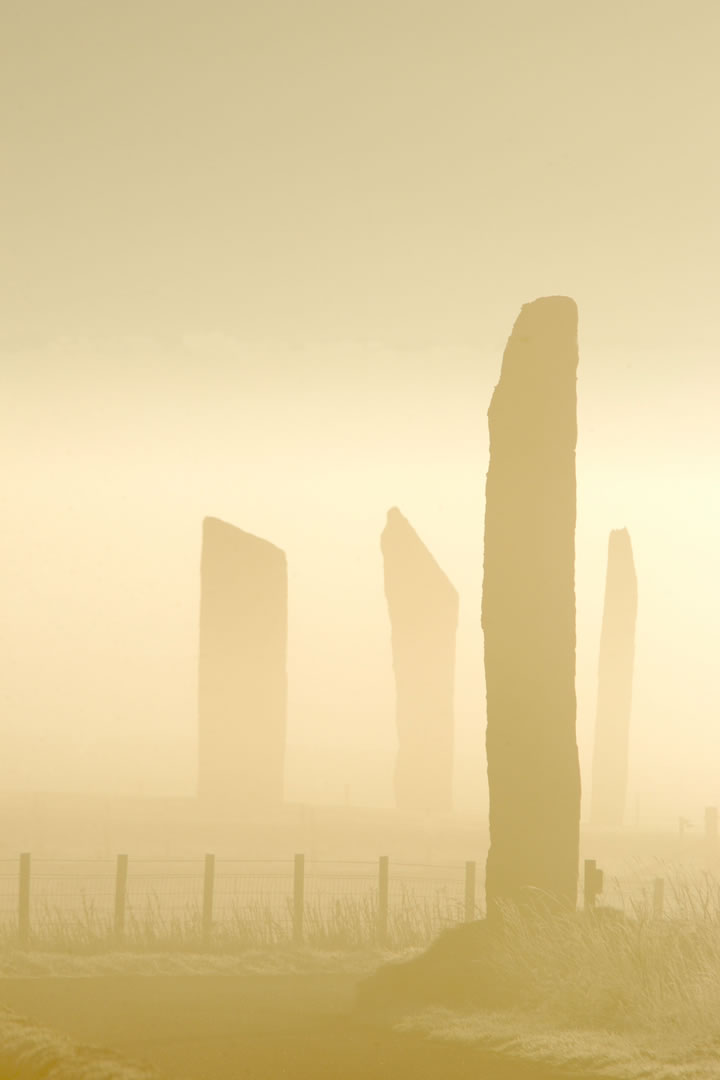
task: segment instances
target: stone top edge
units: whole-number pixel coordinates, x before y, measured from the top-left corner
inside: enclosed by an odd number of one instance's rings
[[[267,539],[246,531],[231,523],[213,516],[206,516],[203,520],[203,537],[209,532],[226,535],[228,539],[235,540],[243,545],[252,544],[265,549],[274,551],[286,558],[285,551]]]
[[[530,325],[550,325],[555,331],[566,332],[576,337],[578,324],[578,308],[576,302],[569,296],[549,296],[538,298],[522,305],[513,327],[512,336],[520,334]]]
[[[459,597],[458,591],[450,579],[409,521],[402,513],[397,506],[393,506],[387,512],[386,524],[381,537],[381,543],[389,529],[401,528],[407,537],[416,544],[417,550],[421,552],[423,559],[434,567],[438,576],[455,595]]]
[[[549,307],[552,306],[561,307],[565,306],[569,311],[578,312],[577,302],[569,295],[559,294],[553,295],[543,296],[527,302],[522,305],[521,310],[539,306]]]
[[[633,548],[630,534],[627,527],[610,530],[608,541],[608,554],[609,558],[618,557],[627,561],[635,573]]]

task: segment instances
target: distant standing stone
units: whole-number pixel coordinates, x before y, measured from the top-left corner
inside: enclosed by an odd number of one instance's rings
[[[287,694],[287,569],[285,552],[269,542],[215,518],[206,518],[203,525],[199,659],[199,794],[201,799],[224,806],[278,803],[282,801],[286,734]]]
[[[454,735],[454,694],[458,593],[410,524],[397,508],[391,508],[380,540],[384,563],[384,584],[391,624],[393,665],[396,684],[396,710],[398,749],[395,773],[395,796],[398,809],[412,811],[449,812],[452,806]]]
[[[630,536],[627,529],[611,530],[609,537],[607,570],[599,656],[597,706],[593,763],[591,821],[598,826],[620,827],[623,823],[627,791],[629,736],[631,712],[637,606],[637,580]]]

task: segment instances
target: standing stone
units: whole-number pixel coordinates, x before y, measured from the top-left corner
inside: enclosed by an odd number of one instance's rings
[[[199,659],[199,794],[202,799],[224,806],[278,803],[282,801],[287,707],[287,570],[285,553],[274,545],[215,518],[206,518],[203,525]]]
[[[523,306],[505,350],[500,377],[489,408],[490,458],[487,477],[482,618],[485,647],[490,844],[486,876],[487,915],[494,918],[497,900],[519,903],[535,894],[576,908],[579,852],[580,778],[576,734],[575,656],[576,635],[574,574],[576,505],[575,449],[577,435],[576,376],[578,360],[576,304],[568,297],[545,297]]]
[[[396,805],[400,810],[442,812],[451,811],[454,738],[454,691],[458,593],[409,523],[397,508],[391,508],[380,540],[384,563],[384,583],[391,625],[393,665],[396,684],[396,717],[398,736],[398,751],[395,774]]]
[[[596,717],[591,810],[591,822],[597,826],[618,827],[622,825],[626,802],[628,767],[628,749],[632,694],[637,606],[637,582],[630,536],[627,529],[611,530],[609,537],[607,571],[599,657],[597,710]]]

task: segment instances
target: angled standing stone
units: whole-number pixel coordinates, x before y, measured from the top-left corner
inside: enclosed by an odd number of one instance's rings
[[[391,624],[393,665],[396,683],[396,712],[398,747],[395,775],[396,806],[402,810],[443,812],[451,810],[454,737],[454,688],[458,593],[409,523],[396,507],[389,511],[381,542],[384,564],[384,584]]]
[[[623,821],[627,790],[629,733],[631,711],[637,605],[637,582],[630,536],[627,529],[611,530],[609,537],[607,571],[599,657],[597,710],[596,717],[591,810],[591,822],[599,826],[620,827]]]
[[[487,474],[482,615],[486,680],[490,842],[486,878],[488,917],[493,917],[498,899],[522,902],[534,889],[573,908],[576,904],[579,851],[580,781],[576,734],[575,651],[576,638],[574,573],[576,505],[575,447],[576,435],[577,308],[568,297],[546,297],[523,306],[505,350],[500,377],[489,408],[490,460]]]
[[[282,800],[287,708],[287,570],[285,553],[270,543],[215,518],[206,518],[203,525],[199,660],[199,794],[202,799],[227,806],[277,803]]]

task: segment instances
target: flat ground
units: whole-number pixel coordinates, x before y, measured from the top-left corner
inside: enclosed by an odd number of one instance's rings
[[[129,1058],[156,1066],[171,1080],[387,1080],[559,1080],[559,1071],[526,1064],[508,1063],[475,1047],[429,1041],[416,1034],[394,1032],[352,1011],[357,975],[145,976],[126,976],[0,978],[0,1003],[33,1020],[70,1036],[78,1042],[109,1048]]]

